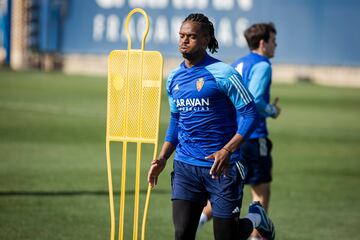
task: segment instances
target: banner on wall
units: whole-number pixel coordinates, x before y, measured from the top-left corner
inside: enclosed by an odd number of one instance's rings
[[[106,54],[115,49],[124,49],[128,46],[124,26],[125,18],[129,11],[136,7],[142,8],[149,14],[151,26],[146,45],[148,50],[160,50],[166,57],[178,56],[177,46],[180,24],[188,14],[198,12],[203,13],[208,16],[215,26],[215,34],[219,44],[219,50],[215,57],[225,60],[232,60],[249,52],[243,33],[246,28],[255,22],[273,22],[277,30],[277,42],[276,57],[272,60],[279,63],[294,64],[351,65],[360,66],[360,48],[355,47],[360,40],[360,31],[355,31],[360,20],[360,2],[356,0],[347,0],[339,1],[335,0],[317,1],[300,0],[296,1],[280,0],[142,0],[92,0],[82,1],[62,0],[68,4],[62,16],[60,46],[60,52],[65,53]],[[139,47],[144,25],[144,21],[141,16],[135,16],[130,24],[132,40],[135,49]]]
[[[177,55],[177,50],[178,34],[181,23],[188,14],[195,12],[201,12],[208,16],[215,26],[216,37],[222,50],[226,50],[230,52],[238,51],[238,49],[247,50],[246,40],[243,36],[243,32],[249,24],[249,20],[244,13],[249,12],[253,9],[253,0],[140,0],[133,0],[129,1],[121,0],[95,0],[90,4],[86,5],[81,5],[80,1],[74,1],[70,2],[72,5],[66,17],[65,26],[65,32],[68,37],[64,38],[63,52],[98,52],[100,53],[118,49],[126,48],[127,41],[125,29],[125,19],[128,12],[135,7],[139,7],[145,9],[149,15],[151,24],[149,33],[147,39],[147,45],[149,49],[160,49],[166,55]],[[135,17],[130,25],[132,41],[136,44],[140,44],[145,24],[144,20],[141,16]],[[76,33],[81,37],[75,42],[71,38]]]

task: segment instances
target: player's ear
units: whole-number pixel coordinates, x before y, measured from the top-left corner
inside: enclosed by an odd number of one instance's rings
[[[262,48],[264,47],[265,43],[264,39],[261,39],[259,43],[259,48],[263,49]]]
[[[261,39],[259,43],[259,49],[262,51],[266,51],[266,44],[264,43],[266,43],[264,39]]]

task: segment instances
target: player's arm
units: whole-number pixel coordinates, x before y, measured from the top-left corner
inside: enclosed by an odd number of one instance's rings
[[[258,123],[258,115],[255,103],[254,102],[250,102],[245,106],[241,108],[236,110],[237,114],[237,123],[238,127],[237,132],[231,140],[224,146],[222,150],[224,150],[228,152],[228,153],[232,153],[236,151],[240,146],[240,145],[244,140],[244,139],[248,138],[251,134],[256,128]]]
[[[167,130],[165,140],[159,154],[157,158],[152,161],[148,174],[148,180],[149,184],[153,187],[157,185],[158,177],[165,167],[168,159],[174,151],[178,143],[178,131],[179,113],[174,103],[173,98],[170,91],[169,85],[172,76],[169,76],[167,83],[168,100],[171,112],[170,119]]]
[[[172,111],[164,143],[163,144],[160,152],[157,158],[152,161],[151,164],[148,174],[148,180],[149,184],[153,187],[157,185],[158,177],[165,167],[167,161],[174,151],[178,143],[178,127],[179,113],[173,113]]]
[[[267,103],[264,98],[270,84],[271,78],[271,67],[269,63],[265,62],[261,62],[255,65],[254,65],[250,73],[249,90],[252,94],[258,110],[260,114],[264,117],[268,117],[277,118],[280,113],[280,108],[278,105],[278,98],[276,98],[273,104]]]
[[[159,175],[162,172],[166,165],[167,160],[171,155],[173,152],[175,148],[175,146],[170,142],[165,141],[163,144],[162,148],[159,155],[157,159],[154,159],[151,163],[151,165],[148,174],[148,180],[149,184],[153,187],[157,184]]]
[[[214,163],[209,173],[215,178],[220,176],[223,171],[226,171],[231,154],[237,150],[240,146],[243,141],[254,131],[257,126],[258,122],[258,115],[255,103],[252,101],[246,105],[237,110],[237,119],[238,129],[236,133],[228,143],[221,149],[208,157],[209,158],[214,158]]]
[[[235,70],[229,74],[229,78],[223,80],[218,82],[219,89],[223,91],[229,98],[235,107],[237,114],[237,122],[238,128],[236,133],[233,137],[223,148],[209,156],[206,158],[214,158],[214,163],[209,173],[215,178],[220,176],[222,172],[227,169],[231,154],[238,149],[240,145],[255,129],[258,123],[258,113],[254,102],[253,97],[246,87],[245,88],[240,75]]]

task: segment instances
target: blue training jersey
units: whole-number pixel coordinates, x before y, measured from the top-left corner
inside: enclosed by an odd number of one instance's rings
[[[189,69],[185,66],[184,62],[170,74],[167,80],[167,90],[171,112],[179,114],[177,129],[177,136],[178,140],[174,160],[185,162],[185,163],[198,166],[211,167],[213,163],[213,159],[205,159],[205,157],[219,150],[234,136],[238,129],[236,115],[236,109],[241,109],[250,103],[253,104],[253,98],[249,91],[243,85],[240,74],[230,66],[208,55],[206,55],[203,61]],[[239,158],[239,152],[237,151],[231,155],[231,163]]]
[[[273,112],[270,109],[270,89],[272,78],[272,71],[271,64],[268,58],[253,52],[235,61],[232,65],[241,75],[245,85],[253,95],[260,117],[258,126],[254,132],[250,135],[249,139],[258,138],[263,138],[268,136],[267,124],[266,123],[266,118],[272,116]]]

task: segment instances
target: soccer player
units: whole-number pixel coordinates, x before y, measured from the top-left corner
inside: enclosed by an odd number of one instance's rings
[[[268,212],[270,197],[270,184],[272,180],[272,156],[271,158],[272,143],[268,136],[268,131],[266,122],[266,118],[276,118],[279,116],[281,109],[278,104],[278,99],[277,97],[271,105],[270,100],[270,92],[272,76],[272,69],[270,59],[274,57],[276,45],[276,29],[273,23],[258,23],[251,26],[246,30],[244,35],[251,51],[248,55],[235,61],[232,65],[241,75],[245,84],[253,95],[260,117],[260,123],[256,129],[244,143],[240,149],[247,163],[248,171],[245,179],[245,183],[250,185],[253,201],[259,201]],[[251,237],[255,240],[261,238],[255,230]]]
[[[253,95],[260,117],[260,122],[255,131],[251,134],[249,138],[245,140],[240,149],[242,155],[245,159],[248,170],[245,180],[245,184],[250,184],[253,201],[259,201],[266,211],[268,210],[270,197],[270,183],[272,179],[271,171],[272,167],[272,159],[271,154],[272,144],[268,136],[268,132],[266,122],[266,118],[278,118],[281,109],[278,105],[278,99],[277,97],[272,105],[270,102],[270,92],[272,73],[272,68],[269,59],[274,56],[276,46],[276,31],[275,26],[271,23],[259,23],[251,26],[243,32],[251,52],[247,55],[235,61],[232,65],[241,75],[245,85]],[[199,223],[199,227],[211,218],[211,209],[208,205],[204,210]],[[261,239],[261,237],[255,230],[252,236],[252,240]]]
[[[182,23],[179,33],[179,50],[184,60],[169,76],[167,80],[167,90],[171,113],[169,124],[165,140],[158,157],[152,161],[148,174],[148,182],[153,187],[157,184],[158,178],[165,167],[167,160],[175,150],[172,177],[172,202],[173,220],[175,231],[175,240],[190,240],[195,239],[199,218],[208,198],[211,202],[214,218],[214,236],[216,240],[247,239],[255,227],[270,239],[274,239],[275,231],[272,223],[259,203],[252,203],[249,208],[249,212],[245,218],[239,218],[242,201],[242,195],[244,183],[244,168],[240,160],[239,146],[252,132],[257,125],[258,115],[252,96],[244,86],[239,73],[232,67],[208,55],[207,48],[212,53],[216,52],[218,48],[213,25],[205,15],[197,13],[188,15]]]

